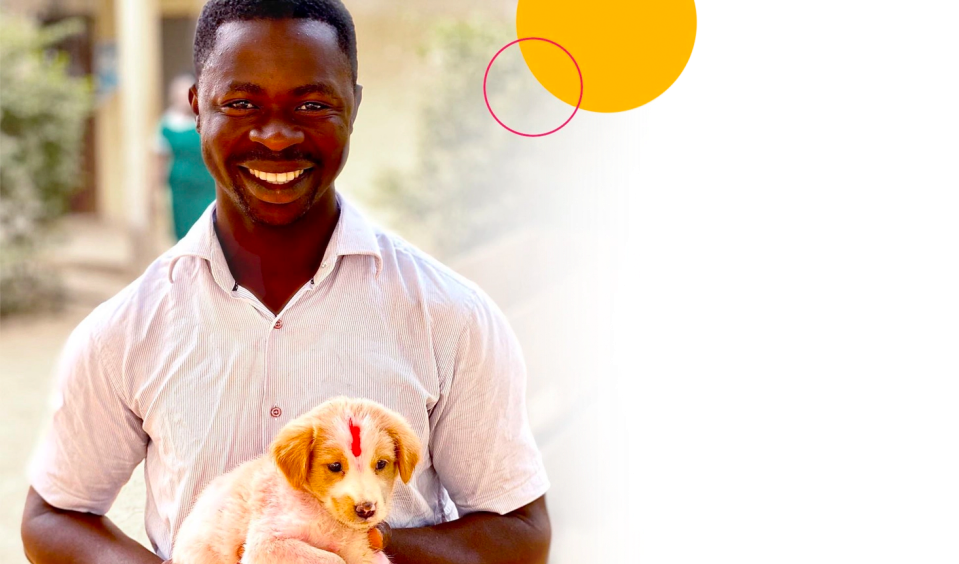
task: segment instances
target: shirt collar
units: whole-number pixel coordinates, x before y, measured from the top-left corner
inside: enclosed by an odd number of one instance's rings
[[[209,262],[214,279],[219,286],[227,291],[232,291],[236,285],[228,266],[221,246],[215,232],[213,221],[216,202],[210,204],[186,235],[171,250],[171,258],[168,272],[169,282],[174,283],[174,269],[179,260],[189,256],[201,258]],[[338,192],[336,196],[340,209],[340,216],[329,243],[322,262],[326,264],[346,255],[367,255],[375,258],[375,276],[378,277],[382,269],[382,258],[375,230],[363,214]]]

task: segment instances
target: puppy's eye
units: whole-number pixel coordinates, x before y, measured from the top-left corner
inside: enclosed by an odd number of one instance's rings
[[[328,469],[332,472],[337,473],[341,471],[342,467],[340,463],[336,462],[328,465]]]
[[[383,470],[387,465],[388,464],[386,460],[382,459],[377,462],[376,466],[376,470]]]

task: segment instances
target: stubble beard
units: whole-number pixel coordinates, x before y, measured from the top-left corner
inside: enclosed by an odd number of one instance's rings
[[[317,185],[313,186],[307,196],[308,205],[304,206],[300,212],[292,218],[284,221],[274,221],[259,214],[251,203],[252,196],[243,186],[243,181],[238,171],[230,180],[231,185],[227,191],[232,200],[236,203],[242,215],[253,224],[274,227],[281,227],[295,223],[307,215],[319,199],[322,193],[321,186]]]

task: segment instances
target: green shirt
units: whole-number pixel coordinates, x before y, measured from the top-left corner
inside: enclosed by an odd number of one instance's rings
[[[215,184],[204,163],[201,152],[200,137],[191,119],[185,126],[182,119],[177,119],[165,113],[160,124],[160,130],[170,162],[167,179],[171,192],[171,202],[174,228],[177,239],[183,238],[202,213],[215,198]]]

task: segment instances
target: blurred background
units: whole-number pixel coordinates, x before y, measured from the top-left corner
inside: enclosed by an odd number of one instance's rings
[[[184,73],[192,73],[192,41],[201,0],[3,0],[0,4],[0,106],[2,110],[0,324],[0,381],[8,393],[0,395],[0,444],[0,562],[24,562],[18,530],[27,485],[25,466],[48,418],[54,362],[68,334],[93,308],[133,280],[149,262],[174,243],[192,209],[203,209],[212,197],[212,186],[190,149],[193,119],[182,112]],[[591,469],[565,456],[568,446],[588,444],[594,426],[584,424],[594,387],[573,376],[584,369],[590,336],[571,321],[593,313],[582,300],[572,299],[584,284],[589,213],[577,174],[583,151],[561,135],[532,140],[507,133],[490,116],[483,100],[483,73],[494,52],[515,38],[514,2],[498,0],[478,2],[347,0],[356,24],[363,100],[352,141],[350,160],[336,186],[373,219],[431,253],[483,287],[506,312],[523,345],[529,369],[529,412],[554,485],[548,497],[554,523],[553,563],[582,560],[591,534],[587,490],[575,485]],[[500,56],[490,74],[488,95],[501,120],[522,131],[548,131],[564,121],[572,110],[547,93],[533,80],[515,47]],[[143,532],[143,473],[138,468],[110,515],[131,536],[150,546]],[[575,216],[580,233],[569,227]]]

